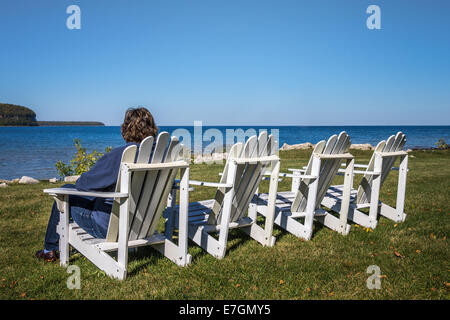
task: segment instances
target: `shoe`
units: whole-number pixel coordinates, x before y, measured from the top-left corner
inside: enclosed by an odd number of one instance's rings
[[[58,255],[56,251],[54,250],[44,253],[44,250],[40,250],[36,252],[35,255],[36,258],[45,260],[47,262],[53,262],[57,260],[58,259]]]

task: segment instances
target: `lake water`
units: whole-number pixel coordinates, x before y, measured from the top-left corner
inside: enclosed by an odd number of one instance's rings
[[[123,144],[119,126],[91,127],[83,127],[0,127],[0,179],[8,179],[19,178],[25,175],[40,179],[46,179],[58,176],[54,164],[59,160],[68,163],[76,151],[73,140],[79,138],[88,151],[96,150],[102,152],[107,146],[116,147]],[[280,148],[284,143],[293,144],[308,142],[315,143],[332,135],[344,130],[350,135],[352,143],[369,143],[373,145],[399,131],[405,132],[407,139],[406,148],[423,147],[435,147],[434,143],[442,138],[450,142],[450,126],[311,126],[283,126],[279,127],[238,127],[244,130],[254,128],[258,133],[260,129],[267,129],[270,133],[272,129],[279,129]],[[194,127],[175,127],[161,126],[159,130],[171,132],[181,128],[188,130],[193,135]],[[203,133],[211,128],[220,130],[225,138],[226,129],[236,129],[237,127],[228,126],[210,127],[203,126]],[[205,141],[206,146],[211,142]]]

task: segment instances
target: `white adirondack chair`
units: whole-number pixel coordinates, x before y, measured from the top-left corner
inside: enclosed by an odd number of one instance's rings
[[[375,228],[377,224],[378,213],[396,222],[401,222],[405,220],[406,216],[404,212],[404,203],[405,197],[408,160],[408,153],[402,150],[406,142],[406,137],[401,131],[395,135],[391,135],[386,141],[381,141],[376,147],[368,165],[363,165],[355,164],[355,168],[362,168],[366,170],[355,170],[353,174],[362,174],[363,176],[357,190],[352,190],[349,215],[349,219],[360,225],[371,228]],[[393,208],[386,204],[379,201],[380,189],[387,177],[390,171],[395,169],[399,170],[396,208]],[[323,205],[334,210],[338,210],[341,204],[342,186],[331,186],[322,202]],[[393,168],[394,164],[399,157],[400,159],[400,168]],[[369,208],[369,213],[368,215],[360,211],[363,208]]]
[[[136,162],[137,146],[129,146],[123,151],[120,170],[115,192],[85,192],[74,189],[59,188],[45,189],[44,192],[53,196],[56,200],[61,214],[58,229],[60,237],[60,266],[67,266],[69,258],[69,244],[77,250],[108,275],[121,280],[126,278],[128,261],[128,248],[151,245],[172,261],[181,266],[185,266],[190,263],[191,257],[187,252],[187,219],[188,197],[189,164],[183,160],[180,151],[182,147],[177,137],[170,138],[168,132],[162,132],[158,135],[152,158],[150,159],[154,138],[149,136],[141,142]],[[114,198],[113,208],[110,218],[106,240],[93,237],[87,233],[74,222],[69,222],[69,195],[76,195],[109,198]],[[168,195],[172,189],[178,170],[181,176],[180,189],[179,224],[178,245],[163,234],[156,231],[159,220],[167,204]],[[117,261],[107,253],[117,251]]]
[[[272,236],[273,226],[273,218],[275,198],[278,184],[279,166],[279,159],[276,154],[277,148],[273,135],[268,136],[266,132],[262,132],[259,137],[253,136],[248,139],[244,147],[242,143],[235,143],[230,150],[220,182],[216,183],[190,180],[189,185],[217,188],[215,198],[189,204],[189,224],[188,237],[216,258],[221,259],[225,256],[229,229],[239,228],[248,234],[264,246],[273,246],[276,238]],[[256,223],[257,216],[256,205],[251,203],[264,176],[271,166],[271,174],[269,190],[269,201],[264,229]],[[219,233],[218,240],[210,233]]]
[[[313,230],[313,220],[317,220],[324,225],[344,235],[348,234],[351,225],[347,224],[347,219],[350,197],[350,193],[353,181],[353,173],[354,157],[347,152],[351,144],[350,138],[346,132],[342,132],[338,135],[333,135],[327,141],[323,140],[316,144],[307,166],[303,169],[289,169],[293,174],[280,173],[280,177],[288,177],[293,179],[291,191],[277,193],[277,197],[274,222],[279,226],[298,237],[308,240],[311,238]],[[344,160],[347,164],[345,174],[344,191],[342,207],[338,218],[321,208],[321,201]],[[266,215],[266,208],[267,194],[260,194],[257,212]]]

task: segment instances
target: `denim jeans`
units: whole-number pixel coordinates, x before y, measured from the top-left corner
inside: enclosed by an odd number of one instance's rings
[[[91,197],[77,196],[69,195],[69,205],[70,209],[68,218],[75,222],[89,234],[97,238],[106,238],[110,215],[112,208],[112,199],[107,199]],[[60,214],[57,208],[56,202],[54,202],[47,228],[44,244],[44,249],[49,250],[54,250],[59,251],[59,235],[56,230],[60,218]],[[73,184],[67,184],[62,187],[65,188],[74,188]]]

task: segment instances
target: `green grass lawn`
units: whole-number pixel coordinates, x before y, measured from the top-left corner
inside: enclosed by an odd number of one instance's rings
[[[0,299],[449,299],[450,264],[449,253],[450,199],[449,190],[450,168],[450,150],[440,151],[415,151],[410,153],[405,211],[408,215],[405,222],[397,224],[382,217],[375,231],[369,230],[353,224],[349,236],[343,236],[317,224],[311,241],[303,241],[276,227],[274,231],[277,241],[273,248],[263,247],[239,230],[231,231],[227,255],[223,260],[217,260],[191,242],[188,251],[193,257],[192,264],[184,268],[178,267],[151,248],[141,248],[135,253],[130,253],[129,274],[124,282],[111,279],[78,253],[71,256],[70,263],[81,268],[81,290],[69,290],[65,284],[70,275],[57,263],[47,263],[34,258],[35,251],[41,249],[53,199],[41,190],[59,185],[44,183],[33,185],[12,185],[0,189]],[[280,153],[283,173],[289,168],[306,166],[310,151],[287,151]],[[218,181],[223,165],[193,165],[191,171],[191,179],[211,181]],[[395,206],[397,172],[392,172],[382,189],[381,200]],[[365,283],[370,274],[365,271],[370,265],[378,265],[382,272],[381,290],[369,290]],[[197,187],[190,195],[190,201],[209,199],[215,194],[212,188]],[[351,150],[359,163],[367,163],[371,152]],[[279,184],[279,190],[289,190],[291,180],[285,179]],[[265,181],[261,191],[267,192],[268,185]]]

